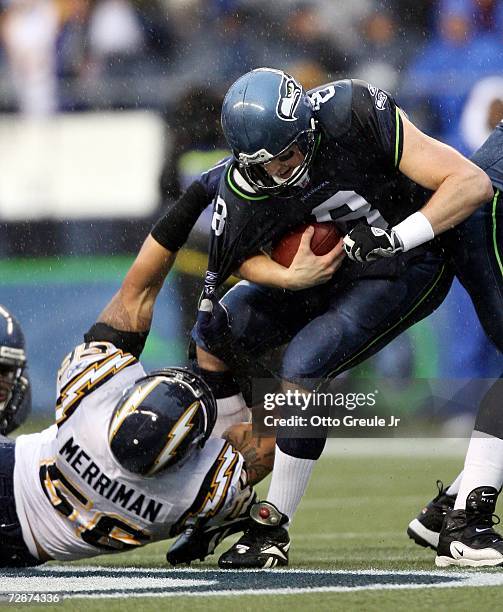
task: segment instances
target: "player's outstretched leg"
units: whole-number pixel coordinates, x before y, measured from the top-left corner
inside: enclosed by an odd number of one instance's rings
[[[451,495],[447,493],[449,487],[444,488],[442,481],[437,480],[438,493],[421,511],[408,525],[407,534],[417,544],[423,547],[428,547],[436,550],[438,546],[439,536],[445,516],[449,512],[453,509],[456,495]]]
[[[289,521],[288,517],[280,512],[275,506],[267,502],[261,502],[252,506],[248,526],[243,535],[231,548],[220,556],[218,563],[221,569],[265,569],[288,565],[288,552],[290,545],[290,539],[286,526]]]
[[[494,512],[499,491],[495,487],[486,486],[474,489],[468,496],[464,510],[452,510],[446,515],[440,534],[435,563],[439,567],[446,567],[452,565],[464,567],[478,567],[503,565],[503,537],[493,529],[493,525],[498,524],[494,520]]]

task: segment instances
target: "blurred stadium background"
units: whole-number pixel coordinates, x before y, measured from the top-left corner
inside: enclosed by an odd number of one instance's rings
[[[53,410],[56,370],[63,356],[75,344],[117,288],[153,222],[193,178],[226,153],[219,126],[219,105],[226,88],[243,72],[262,65],[280,67],[296,75],[306,88],[339,78],[360,77],[390,91],[419,127],[470,155],[503,116],[503,0],[310,0],[71,0],[1,0],[0,26],[0,301],[13,311],[25,327],[34,391],[34,410],[49,416]],[[358,372],[402,377],[488,378],[500,375],[501,359],[482,332],[465,291],[457,283],[438,312],[399,338]],[[182,361],[204,267],[209,215],[203,214],[157,305],[154,329],[144,357],[148,367]],[[469,417],[476,405],[468,398],[460,409]]]

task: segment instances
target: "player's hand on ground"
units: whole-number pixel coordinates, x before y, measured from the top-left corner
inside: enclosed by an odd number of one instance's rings
[[[353,260],[361,263],[373,261],[382,257],[389,258],[404,250],[403,246],[398,236],[394,230],[385,230],[360,223],[347,234],[343,239],[345,253]]]
[[[304,289],[328,282],[336,271],[340,266],[345,256],[342,240],[326,255],[318,256],[313,253],[310,247],[311,239],[314,233],[314,228],[311,226],[306,229],[303,235],[297,252],[288,270],[288,282],[287,287],[291,290],[299,290]]]

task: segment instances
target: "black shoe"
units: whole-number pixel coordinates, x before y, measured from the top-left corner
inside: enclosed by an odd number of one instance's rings
[[[175,541],[171,546],[167,553],[166,558],[169,563],[174,566],[182,564],[190,565],[191,562],[197,560],[203,561],[208,555],[212,554],[218,545],[227,537],[235,533],[243,531],[249,525],[249,517],[239,518],[232,522],[227,522],[222,525],[199,527],[192,526],[186,529]]]
[[[263,569],[288,565],[288,553],[290,542],[288,531],[285,526],[288,522],[288,517],[280,512],[273,504],[264,501],[252,506],[248,526],[243,535],[230,549],[221,555],[218,562],[220,569]]]
[[[446,567],[452,565],[464,567],[478,567],[503,565],[503,537],[493,529],[493,525],[500,523],[498,518],[493,515],[498,495],[498,491],[493,487],[480,487],[473,490],[468,497],[465,510],[453,510],[446,515],[440,535],[435,563],[439,567]]]
[[[421,511],[416,518],[409,523],[407,531],[408,536],[417,544],[424,547],[429,547],[435,550],[437,549],[439,537],[445,515],[453,509],[456,496],[447,494],[442,481],[437,480],[438,495],[427,504]]]

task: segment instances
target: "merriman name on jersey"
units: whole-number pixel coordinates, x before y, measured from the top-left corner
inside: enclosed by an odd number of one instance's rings
[[[71,436],[59,450],[59,455],[67,460],[69,466],[100,495],[118,505],[125,510],[134,514],[150,522],[154,522],[158,516],[163,506],[162,502],[147,497],[142,493],[138,492],[135,488],[113,479],[106,475],[102,470]]]

